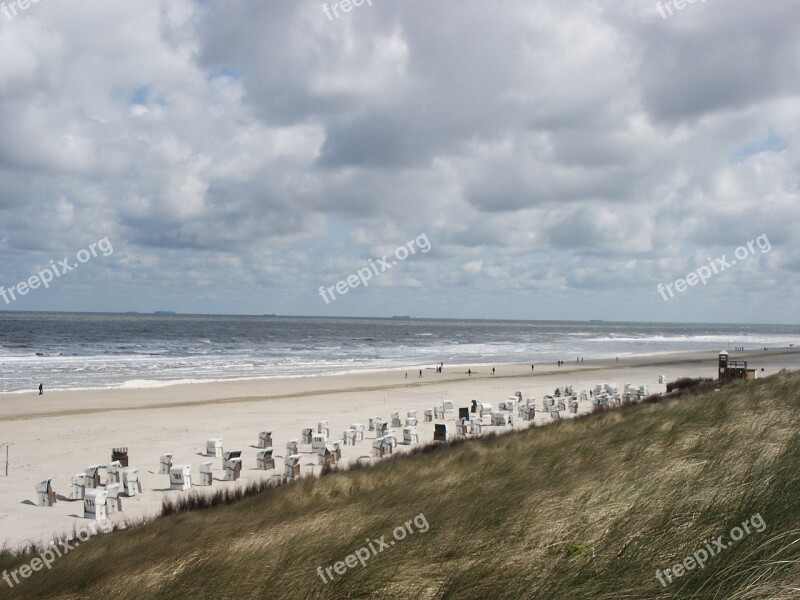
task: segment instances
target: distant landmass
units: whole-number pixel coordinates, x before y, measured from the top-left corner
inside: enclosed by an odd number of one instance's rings
[[[173,311],[154,311],[153,315],[162,316],[167,316],[176,315],[177,313]]]

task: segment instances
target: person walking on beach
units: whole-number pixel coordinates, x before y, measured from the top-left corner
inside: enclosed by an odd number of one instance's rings
[[[40,383],[38,388],[39,392],[39,395],[43,395],[43,385],[44,384]]]
[[[495,373],[495,369],[493,366],[492,371],[492,375],[496,374]]]
[[[422,378],[422,371],[420,368],[419,373],[419,377],[417,378]]]
[[[471,369],[468,369],[468,374],[471,378]]]
[[[531,365],[531,370],[534,371],[534,364]]]

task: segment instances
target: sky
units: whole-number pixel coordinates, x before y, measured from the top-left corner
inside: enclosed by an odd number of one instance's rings
[[[797,0],[677,2],[561,0],[361,0],[360,5],[302,0],[43,0],[0,3],[0,286],[0,310],[111,311],[344,316],[782,323],[797,323],[800,282],[800,5]]]

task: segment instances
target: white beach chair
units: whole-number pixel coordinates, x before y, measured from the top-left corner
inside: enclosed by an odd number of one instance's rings
[[[52,507],[57,501],[56,492],[53,490],[52,483],[53,478],[49,478],[36,485],[37,498],[39,506]]]
[[[383,437],[384,440],[388,440],[392,447],[392,449],[396,448],[397,444],[397,435],[396,431],[392,429],[386,431]]]
[[[236,481],[240,478],[242,466],[242,459],[239,455],[235,457],[231,457],[224,461],[224,472],[226,481]]]
[[[160,461],[159,474],[169,474],[172,464],[172,460],[173,454],[165,454],[160,457]]]
[[[356,434],[355,430],[351,428],[343,432],[343,441],[345,445],[355,445],[355,434]]]
[[[107,465],[107,484],[120,483],[121,481],[121,472],[122,466],[120,461],[113,461]]]
[[[213,458],[222,458],[222,438],[209,438],[206,442],[206,456]]]
[[[403,438],[404,444],[409,445],[414,445],[419,443],[419,439],[418,434],[415,427],[411,426],[408,426],[403,429]]]
[[[312,436],[312,452],[316,453],[320,453],[324,452],[327,442],[327,435],[318,433]]]
[[[502,411],[492,413],[491,418],[493,426],[507,426],[511,425],[511,421],[510,414],[506,412]]]
[[[356,431],[355,438],[355,442],[359,442],[363,441],[364,437],[364,432],[365,428],[363,424],[357,423],[352,423],[350,428]]]
[[[101,482],[100,469],[104,469],[106,467],[103,465],[95,465],[88,467],[85,471],[86,476],[85,483],[87,489],[95,489],[101,486]]]
[[[186,491],[191,488],[191,465],[180,464],[178,465],[172,465],[169,472],[170,482],[170,489],[175,490]]]
[[[124,494],[129,497],[133,497],[142,492],[141,482],[139,480],[138,470],[135,468],[126,468],[121,473],[121,477]]]
[[[260,470],[269,470],[275,468],[275,462],[273,456],[273,448],[270,447],[257,452],[257,468]]]
[[[222,438],[211,438],[207,440],[206,449],[206,456],[211,457],[217,458],[221,458],[223,454],[223,442]]]
[[[265,449],[270,447],[273,445],[272,438],[272,431],[264,431],[259,433],[259,438],[257,447],[260,449]]]
[[[72,475],[69,500],[83,500],[85,493],[85,484],[86,476],[85,472]]]
[[[86,491],[84,502],[84,517],[104,522],[107,518],[106,506],[108,493],[103,489],[90,489]]]
[[[300,464],[301,456],[297,454],[293,454],[285,456],[284,471],[284,476],[289,479],[294,479],[300,476]]]
[[[305,445],[311,445],[313,440],[312,437],[314,434],[314,430],[311,428],[303,428],[301,435],[301,443]]]
[[[394,427],[400,427],[402,426],[400,418],[400,414],[399,412],[395,412],[391,414],[391,426]]]
[[[449,424],[445,423],[436,423],[434,431],[434,441],[445,442],[449,439],[450,435],[450,429]]]
[[[385,448],[383,438],[378,438],[372,442],[372,458],[384,458]]]
[[[122,501],[120,495],[122,491],[122,486],[119,482],[114,484],[106,485],[105,489],[107,493],[106,502],[106,510],[107,514],[111,514],[122,511]]]

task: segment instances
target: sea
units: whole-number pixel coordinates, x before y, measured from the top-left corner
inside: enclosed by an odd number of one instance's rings
[[[48,389],[147,388],[179,383],[293,376],[307,376],[408,367],[505,363],[543,363],[620,356],[706,350],[716,351],[741,346],[752,349],[800,344],[800,325],[719,324],[523,321],[343,318],[143,314],[42,313],[0,312],[0,392],[30,391],[42,383]]]

